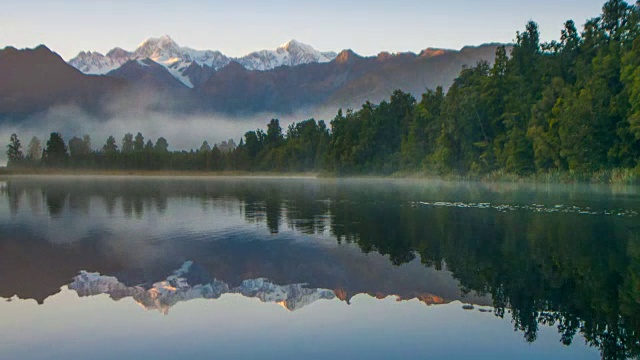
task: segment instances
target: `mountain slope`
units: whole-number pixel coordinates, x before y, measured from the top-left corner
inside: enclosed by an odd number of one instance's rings
[[[107,76],[120,79],[127,80],[131,83],[149,87],[164,89],[178,89],[183,87],[181,82],[174,77],[166,68],[147,58],[144,60],[131,60],[127,62],[120,67],[107,73]]]
[[[125,87],[126,83],[115,78],[85,75],[65,62],[61,57],[43,45],[31,50],[20,50],[10,47],[0,50],[0,117],[17,117],[42,111],[55,105],[72,104],[80,105],[88,111],[99,112],[102,98]]]
[[[327,102],[335,107],[351,108],[358,107],[366,101],[377,103],[388,98],[393,91],[399,89],[409,93],[419,99],[426,89],[435,89],[438,85],[448,88],[459,74],[464,66],[474,66],[478,61],[485,60],[492,64],[494,60],[496,49],[501,44],[487,44],[475,47],[465,47],[459,51],[426,49],[420,55],[405,53],[391,55],[382,53],[375,59],[370,58],[366,59],[369,70],[366,75],[349,82],[335,91]]]
[[[474,66],[479,60],[493,61],[497,43],[471,48],[465,48],[460,51],[446,50],[426,50],[420,55],[409,53],[394,54],[382,53],[376,57],[362,57],[349,50],[342,51],[333,61],[326,63],[313,63],[291,67],[280,67],[267,71],[249,71],[237,63],[233,63],[215,73],[195,91],[200,95],[200,102],[210,106],[210,110],[241,114],[257,112],[266,112],[287,113],[302,109],[312,109],[320,107],[347,108],[358,107],[367,100],[376,103],[387,98],[396,88],[411,93],[417,97],[427,89],[441,85],[448,88],[464,66]]]

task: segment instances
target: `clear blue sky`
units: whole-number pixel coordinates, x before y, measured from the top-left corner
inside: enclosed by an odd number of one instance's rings
[[[104,53],[116,45],[131,50],[146,38],[168,34],[181,45],[201,49],[217,49],[230,56],[240,56],[257,49],[271,49],[293,38],[311,45],[320,50],[339,50],[349,48],[363,55],[371,55],[383,51],[418,51],[427,47],[457,48],[489,42],[510,42],[529,19],[539,22],[543,40],[557,39],[564,20],[573,19],[578,25],[599,14],[605,0],[547,0],[531,1],[495,0],[460,0],[456,1],[406,0],[385,1],[381,0],[357,1],[331,0],[316,1],[288,0],[258,1],[254,0],[218,1],[184,0],[125,1],[117,0],[22,0],[3,5],[0,26],[0,47],[11,45],[21,48],[45,44],[68,60],[82,50],[96,50]]]

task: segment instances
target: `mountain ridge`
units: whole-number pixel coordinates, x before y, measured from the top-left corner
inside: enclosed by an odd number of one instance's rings
[[[363,57],[350,50],[343,50],[331,60],[323,62],[300,58],[288,61],[305,62],[294,66],[282,65],[269,70],[251,70],[233,59],[217,70],[207,65],[220,58],[215,54],[204,52],[185,54],[174,41],[168,37],[142,43],[136,54],[117,47],[109,52],[113,58],[107,65],[120,64],[103,75],[87,75],[63,60],[60,56],[45,46],[34,49],[19,50],[9,46],[0,52],[0,96],[0,121],[16,121],[58,105],[72,105],[107,118],[131,106],[136,109],[185,114],[209,114],[216,113],[237,116],[264,113],[280,114],[284,115],[303,112],[312,117],[320,117],[323,109],[356,108],[366,101],[377,103],[386,99],[397,88],[418,97],[428,88],[433,89],[438,86],[449,87],[465,66],[473,66],[479,61],[493,62],[498,44],[465,47],[459,51],[428,48],[419,53],[381,53],[376,56]],[[308,54],[303,43],[289,42],[283,47],[303,49],[297,54]]]
[[[186,70],[195,65],[205,68],[209,68],[209,72],[216,71],[226,66],[233,61],[240,63],[247,69],[264,71],[273,69],[280,66],[294,66],[314,62],[328,62],[334,59],[336,55],[334,52],[321,52],[308,45],[293,39],[273,50],[259,50],[237,58],[227,56],[217,50],[197,50],[187,47],[182,47],[168,35],[164,35],[158,38],[149,38],[139,44],[135,50],[129,51],[117,47],[112,49],[105,55],[98,52],[83,51],[67,62],[87,75],[104,75],[117,69],[125,63],[132,60],[143,60],[150,59],[166,68],[175,77],[188,87],[192,89],[195,85]]]
[[[227,66],[232,62],[237,62],[247,69],[254,71],[270,71],[282,66],[292,67],[306,64],[319,63],[327,63],[335,60],[341,63],[350,62],[373,57],[383,60],[392,57],[419,57],[430,58],[465,51],[465,49],[496,45],[496,43],[488,43],[476,46],[466,46],[459,50],[435,48],[425,48],[418,53],[410,52],[401,52],[393,53],[382,51],[372,56],[362,56],[350,49],[346,49],[339,52],[328,51],[322,52],[305,43],[293,39],[281,45],[274,50],[259,50],[240,57],[227,56],[218,50],[197,50],[187,47],[182,47],[167,34],[156,38],[152,37],[142,41],[134,51],[128,51],[116,46],[104,55],[94,51],[82,51],[76,56],[67,62],[87,75],[106,75],[132,60],[144,60],[149,59],[165,67],[169,73],[189,88],[194,88],[206,81],[206,77]]]

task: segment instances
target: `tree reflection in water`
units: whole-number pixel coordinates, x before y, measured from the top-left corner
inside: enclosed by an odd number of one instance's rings
[[[416,200],[466,199],[478,201],[505,200],[504,190],[482,185],[438,185],[402,184],[382,182],[364,183],[346,181],[276,180],[172,180],[84,181],[67,179],[58,181],[9,181],[2,191],[14,216],[30,203],[29,210],[36,212],[36,194],[42,194],[48,214],[53,218],[61,217],[66,211],[88,213],[91,206],[90,199],[97,198],[110,215],[121,213],[124,217],[141,219],[148,210],[168,217],[171,198],[196,198],[215,205],[215,200],[234,199],[240,206],[246,222],[264,224],[273,235],[285,228],[307,234],[328,234],[338,242],[356,244],[364,253],[375,252],[388,256],[393,265],[403,265],[419,257],[424,265],[451,271],[466,291],[491,295],[497,317],[511,317],[515,328],[523,333],[528,342],[536,341],[539,325],[556,325],[562,344],[570,345],[577,333],[581,333],[590,345],[599,348],[604,359],[626,358],[640,355],[640,231],[634,218],[603,216],[586,216],[576,213],[537,213],[529,211],[500,212],[492,208],[438,207],[421,206]],[[511,200],[534,204],[560,202],[580,202],[583,188],[558,192],[511,189]],[[604,199],[600,206],[638,206],[634,202],[608,203]],[[602,199],[615,195],[604,193]]]

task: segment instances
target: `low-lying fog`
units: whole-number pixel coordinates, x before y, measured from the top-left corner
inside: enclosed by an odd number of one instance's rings
[[[337,112],[335,109],[304,111],[283,116],[274,114],[258,114],[245,117],[236,117],[225,115],[186,115],[182,116],[167,112],[137,111],[122,112],[108,120],[96,118],[73,106],[63,106],[50,109],[49,111],[16,124],[0,125],[0,166],[7,166],[6,150],[12,133],[16,133],[21,141],[25,155],[32,136],[38,136],[44,149],[51,132],[60,132],[67,143],[74,135],[81,138],[85,134],[90,134],[93,149],[101,149],[107,138],[112,135],[117,139],[119,148],[125,134],[129,132],[134,135],[140,131],[146,140],[154,142],[160,137],[167,138],[171,151],[199,149],[205,139],[211,145],[231,139],[238,145],[245,132],[259,128],[265,130],[270,119],[278,118],[284,132],[289,124],[309,119],[324,120],[328,125]]]

